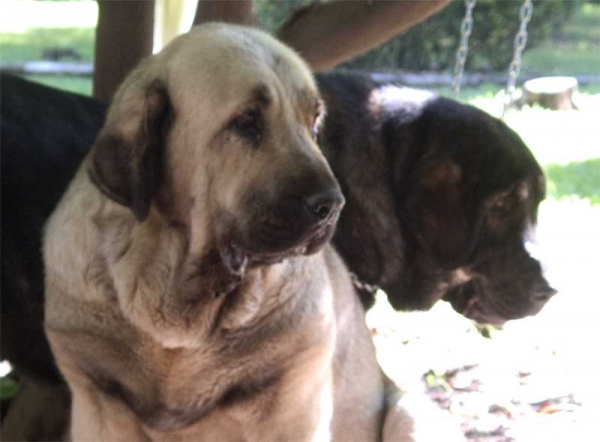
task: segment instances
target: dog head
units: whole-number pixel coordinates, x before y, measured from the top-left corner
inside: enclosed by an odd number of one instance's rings
[[[295,53],[262,32],[233,25],[211,24],[201,26],[176,39],[161,52],[142,63],[125,81],[117,92],[105,123],[92,150],[90,176],[98,188],[111,199],[130,208],[139,223],[154,215],[185,227],[189,234],[189,253],[202,255],[215,248],[231,273],[239,272],[249,263],[277,260],[292,254],[312,253],[320,248],[331,236],[344,200],[337,183],[315,141],[324,110],[312,76],[304,63]]]
[[[437,297],[449,301],[455,310],[478,322],[498,324],[538,313],[555,291],[544,278],[541,263],[525,249],[532,238],[536,223],[538,206],[545,196],[545,183],[542,171],[535,159],[518,135],[503,123],[472,107],[462,105],[443,99],[437,98],[423,108],[422,123],[432,132],[424,134],[426,147],[412,171],[406,196],[400,203],[408,215],[406,219],[407,230],[416,244],[415,267],[425,280],[430,279],[437,291]],[[417,288],[426,288],[429,284],[418,284]],[[436,270],[429,272],[425,269],[428,265]]]
[[[541,264],[525,250],[535,226],[538,206],[544,197],[544,177],[538,164],[521,139],[502,122],[473,107],[439,97],[432,93],[377,82],[363,76],[337,73],[319,75],[318,80],[329,110],[322,136],[322,146],[342,186],[347,202],[333,242],[352,271],[363,281],[378,285],[384,289],[391,304],[398,310],[427,310],[440,299],[448,300],[458,312],[479,321],[498,323],[537,313],[554,292],[543,276]],[[374,301],[372,294],[362,291],[361,296],[367,306]]]

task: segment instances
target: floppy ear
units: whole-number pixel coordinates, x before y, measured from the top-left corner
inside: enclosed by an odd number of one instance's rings
[[[449,159],[441,159],[427,162],[419,167],[413,179],[414,186],[408,197],[406,208],[408,216],[407,224],[421,247],[428,251],[429,255],[443,268],[451,269],[457,267],[469,254],[475,227],[475,213],[469,209],[473,205],[465,199],[470,197],[463,192],[463,181],[462,170],[458,164]]]
[[[170,106],[167,90],[161,81],[155,80],[142,86],[133,81],[123,87],[117,94],[108,114],[107,120],[92,149],[89,174],[94,184],[107,196],[117,202],[131,208],[139,222],[147,218],[152,199],[158,187],[162,152]]]
[[[506,232],[515,227],[523,228],[523,223],[529,218],[535,219],[537,205],[533,201],[530,206],[525,202],[530,198],[531,186],[527,181],[523,180],[515,183],[507,189],[487,197],[483,205],[485,222],[491,233],[498,238],[502,237]]]

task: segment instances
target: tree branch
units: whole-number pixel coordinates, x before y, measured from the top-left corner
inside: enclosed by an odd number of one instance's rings
[[[452,0],[395,0],[391,1],[381,0],[341,0],[325,3],[317,3],[297,11],[292,16],[277,32],[278,37],[292,47],[296,49],[316,72],[327,70],[390,39],[446,6]]]

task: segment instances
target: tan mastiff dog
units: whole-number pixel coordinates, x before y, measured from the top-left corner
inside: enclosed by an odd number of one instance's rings
[[[384,437],[384,424],[395,440],[412,440],[413,422],[397,405],[387,406],[394,393],[379,368],[362,309],[342,261],[328,244],[344,201],[338,185],[314,140],[324,109],[311,73],[296,54],[262,32],[232,25],[210,24],[195,29],[140,65],[121,85],[95,144],[48,223],[44,243],[46,270],[45,326],[57,363],[73,395],[71,434],[72,440],[249,441],[289,440],[375,441]]]

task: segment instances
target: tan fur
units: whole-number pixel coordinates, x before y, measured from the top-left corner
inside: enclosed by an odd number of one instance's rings
[[[248,198],[274,199],[286,181],[296,183],[302,169],[336,189],[335,179],[310,134],[319,100],[315,84],[306,66],[294,53],[261,32],[230,25],[204,25],[175,40],[164,51],[141,64],[119,89],[97,142],[47,225],[44,246],[46,269],[46,329],[57,363],[71,389],[73,400],[71,437],[75,440],[176,440],[180,441],[279,440],[315,440],[364,441],[380,439],[383,429],[386,389],[360,305],[341,259],[328,245],[312,254],[304,254],[308,246],[294,247],[266,264],[247,262],[223,264],[233,232],[250,233],[262,215],[261,209],[247,214]],[[257,100],[256,91],[269,95],[264,111],[266,128],[259,147],[254,149],[227,127],[232,118]],[[145,155],[153,148],[153,137],[162,138],[158,186],[135,179],[153,180]],[[113,177],[122,165],[134,175],[122,182]],[[170,111],[164,131],[151,123],[163,119],[167,103]],[[410,435],[396,440],[411,441]]]

